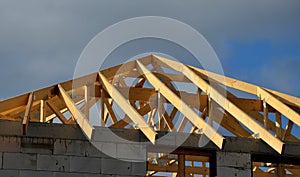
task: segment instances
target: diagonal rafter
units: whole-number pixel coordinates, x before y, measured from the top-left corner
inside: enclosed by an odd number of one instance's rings
[[[76,105],[71,98],[60,84],[59,83],[58,88],[60,93],[68,109],[72,115],[83,131],[86,136],[91,140],[94,128],[93,127],[89,122],[83,113],[78,109]]]
[[[185,103],[173,92],[163,83],[141,63],[137,60],[138,69],[156,89],[160,89],[161,94],[168,100],[181,112],[196,126],[199,128],[203,128],[204,130],[204,134],[208,137],[221,149],[223,144],[224,137],[218,133],[201,118],[196,112]]]
[[[101,80],[104,87],[108,93],[114,100],[122,109],[132,120],[140,129],[153,144],[155,141],[156,136],[156,132],[148,125],[140,114],[136,111],[116,88],[110,84],[106,77],[100,72],[98,73],[99,75]]]
[[[156,56],[153,57],[165,65],[177,71],[182,73],[188,78],[196,85],[202,90],[206,92],[208,94],[210,94],[211,98],[227,111],[236,118],[248,128],[252,131],[257,134],[268,144],[275,150],[279,153],[281,153],[282,152],[284,143],[280,140],[275,137],[251,118],[251,117],[239,108],[225,97],[218,91],[212,86],[211,86],[199,76],[190,69],[190,68],[183,64],[162,57]]]
[[[217,82],[222,84],[228,87],[243,91],[248,93],[256,95],[257,93],[257,86],[253,84],[247,83],[243,81],[235,79],[221,75],[204,70],[201,69],[193,66],[187,66],[191,69],[197,72],[204,79]],[[283,102],[289,105],[291,105],[300,108],[300,98],[299,98],[289,95],[275,91],[270,89],[265,89],[268,91],[278,97]]]
[[[67,124],[68,121],[65,117],[56,106],[53,102],[52,100],[48,100],[47,102],[46,100],[46,103],[49,107],[56,115],[63,124]]]

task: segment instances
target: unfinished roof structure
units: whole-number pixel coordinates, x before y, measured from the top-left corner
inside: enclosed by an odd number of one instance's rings
[[[228,136],[257,139],[261,140],[279,154],[283,154],[286,142],[299,143],[300,109],[300,99],[293,96],[207,71],[156,55],[150,55],[140,59],[109,68],[78,78],[24,94],[0,102],[0,119],[22,122],[22,133],[26,135],[28,124],[34,122],[72,124],[78,124],[88,139],[92,140],[95,125],[113,128],[138,129],[146,136],[151,143],[155,144],[158,132],[182,132],[194,134],[203,134],[221,150],[224,148],[224,142]],[[289,176],[300,176],[300,170],[295,165],[285,165],[280,167],[266,164],[261,168],[262,164],[258,162],[252,162],[253,176],[260,176],[275,175],[274,169]],[[159,172],[174,172],[179,169],[174,162],[178,160],[178,166],[181,157],[175,159],[168,155],[166,163],[167,167],[162,168],[152,163],[148,164],[148,176],[154,176]],[[196,159],[190,157],[190,161],[197,161],[204,164],[202,171],[192,170],[197,168],[192,165],[187,170],[190,175],[195,174],[208,175],[208,171],[203,170],[208,159],[204,157]],[[91,109],[99,108],[98,115],[92,114]]]

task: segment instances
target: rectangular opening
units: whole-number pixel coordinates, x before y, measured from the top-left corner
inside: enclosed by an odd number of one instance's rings
[[[186,154],[180,153],[180,154],[175,152],[173,153],[150,152],[149,153],[148,151],[147,164],[147,172],[146,176],[173,177],[209,177],[210,175],[210,156],[194,155],[187,153]]]

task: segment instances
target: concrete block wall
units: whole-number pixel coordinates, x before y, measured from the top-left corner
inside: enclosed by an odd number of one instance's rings
[[[76,140],[70,140],[58,139],[54,140],[52,145],[49,145],[49,141],[45,140],[46,144],[32,144],[31,147],[28,143],[23,146],[22,141],[23,137],[11,137],[7,136],[5,137],[0,137],[11,144],[18,145],[14,148],[10,149],[4,148],[0,148],[0,177],[25,177],[29,176],[54,177],[66,176],[75,177],[91,177],[114,176],[145,176],[146,172],[146,163],[142,161],[141,162],[133,161],[125,161],[116,159],[101,152],[91,145],[88,141]],[[44,140],[37,140],[37,138],[32,138],[41,142]],[[127,147],[123,143],[122,147]],[[27,136],[26,141],[30,140]],[[1,145],[4,145],[3,141]]]
[[[40,135],[38,131],[42,131],[42,127],[35,127],[30,130],[30,136],[21,136],[20,134],[14,135],[8,132],[9,133],[4,136],[0,129],[0,177],[107,177],[114,177],[145,176],[146,172],[146,149],[144,145],[134,144],[134,145],[129,142],[113,143],[105,140],[96,142],[97,146],[108,149],[115,155],[113,157],[108,154],[103,153],[81,135],[74,128],[59,127],[46,127]],[[52,130],[46,135],[46,130]],[[135,152],[139,153],[140,155],[134,156]],[[69,134],[69,138],[65,137],[65,134]],[[61,132],[58,134],[55,132]]]
[[[243,153],[223,152],[217,152],[217,158],[216,156],[217,164],[217,177],[252,177],[251,154],[247,153]]]

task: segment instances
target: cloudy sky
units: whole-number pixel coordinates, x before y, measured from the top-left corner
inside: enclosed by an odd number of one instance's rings
[[[202,34],[214,49],[222,65],[225,75],[291,94],[300,97],[300,16],[300,0],[254,0],[250,1],[228,0],[217,0],[213,1],[195,0],[184,1],[180,0],[153,0],[149,1],[139,0],[52,0],[0,0],[0,90],[0,100],[67,80],[72,79],[80,54],[91,39],[100,32],[111,25],[126,19],[143,16],[159,16],[173,18],[189,25]],[[189,64],[194,64],[188,59],[193,57],[189,52],[171,42],[157,39],[144,39],[129,42],[118,48],[106,59],[111,64],[118,64],[127,59],[144,52],[155,52],[164,53]],[[173,31],[176,29],[167,29]]]

